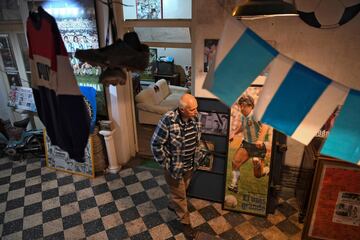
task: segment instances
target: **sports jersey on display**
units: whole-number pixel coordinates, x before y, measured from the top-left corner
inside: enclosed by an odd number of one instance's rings
[[[27,22],[27,34],[29,46],[29,51],[30,65],[32,76],[31,83],[38,114],[45,127],[53,145],[56,145],[68,152],[71,158],[80,162],[84,161],[84,150],[87,144],[89,134],[90,120],[86,106],[72,70],[66,50],[57,25],[55,19],[50,15],[40,6],[37,13],[30,12]]]

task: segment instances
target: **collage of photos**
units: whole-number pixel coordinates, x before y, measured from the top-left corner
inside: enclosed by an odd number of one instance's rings
[[[12,86],[10,88],[8,106],[17,109],[19,109],[32,112],[36,112],[36,108],[34,99],[32,89],[28,87]]]
[[[136,0],[136,13],[137,19],[160,19],[163,17],[161,16],[162,10],[161,12],[162,4],[161,6],[162,1],[160,0]]]
[[[272,128],[256,120],[253,115],[253,109],[256,105],[262,86],[250,86],[243,95],[241,95],[233,105],[231,109],[230,127],[226,176],[226,183],[224,208],[230,210],[258,215],[265,216],[267,212],[267,208],[269,181],[270,164],[271,158],[273,132]]]
[[[82,175],[90,177],[95,177],[93,162],[93,153],[92,146],[91,141],[92,143],[92,138],[90,137],[87,145],[85,149],[85,154],[84,158],[85,160],[82,164],[70,158],[68,153],[57,146],[51,144],[50,137],[46,134],[46,130],[44,128],[45,142],[46,150],[45,154],[46,158],[47,166],[55,169],[68,171],[73,173]]]

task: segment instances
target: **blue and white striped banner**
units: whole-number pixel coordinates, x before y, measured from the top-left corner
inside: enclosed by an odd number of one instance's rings
[[[273,61],[265,84],[254,110],[255,117],[262,122],[270,125],[280,131],[300,142],[307,145],[320,129],[338,105],[342,103],[349,92],[349,88],[335,82],[297,62],[294,61],[280,54]]]
[[[210,69],[204,82],[204,88],[208,90],[218,97],[230,107],[235,101],[251,84],[266,67],[278,54],[277,50],[261,38],[255,33],[233,17],[230,16],[226,21],[223,32],[217,48],[215,63]]]
[[[336,118],[334,126],[331,130],[327,139],[321,151],[322,154],[327,155],[341,159],[360,165],[360,129],[359,125],[360,121],[360,91],[351,90],[340,112],[340,115]]]

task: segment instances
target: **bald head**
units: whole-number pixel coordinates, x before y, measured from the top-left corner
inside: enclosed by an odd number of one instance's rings
[[[198,106],[196,98],[190,94],[183,94],[179,101],[179,107],[182,118],[187,119],[193,117],[195,117],[197,114],[197,108]]]

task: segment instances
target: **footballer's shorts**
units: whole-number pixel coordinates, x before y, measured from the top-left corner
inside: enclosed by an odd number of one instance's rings
[[[260,148],[257,147],[256,144],[249,143],[243,140],[241,144],[240,148],[244,148],[248,153],[249,157],[257,157],[263,159],[265,158],[266,154],[266,148],[264,142]]]

